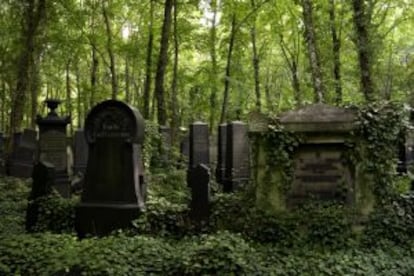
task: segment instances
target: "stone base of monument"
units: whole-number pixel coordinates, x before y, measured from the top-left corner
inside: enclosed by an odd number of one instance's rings
[[[76,208],[76,213],[75,228],[80,238],[84,238],[87,234],[101,236],[106,235],[117,229],[126,228],[132,225],[131,224],[132,220],[137,219],[142,209],[138,204],[89,203],[80,203]]]

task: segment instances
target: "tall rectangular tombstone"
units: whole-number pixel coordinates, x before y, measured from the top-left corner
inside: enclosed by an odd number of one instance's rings
[[[86,141],[84,132],[83,128],[75,131],[74,138],[74,146],[73,144],[74,152],[74,167],[73,165],[74,174],[78,174],[80,173],[84,174],[86,169],[88,156],[88,145]]]
[[[24,129],[23,133],[15,133],[13,138],[14,140],[14,148],[11,156],[9,168],[9,175],[22,178],[30,178],[32,174],[33,167],[35,160],[37,149],[37,132],[32,129]]]
[[[225,173],[226,161],[226,154],[227,132],[227,124],[220,124],[218,128],[218,148],[217,146],[218,152],[217,162],[216,173],[216,179],[217,183],[224,184]]]
[[[198,164],[202,164],[209,165],[209,137],[208,124],[201,122],[196,122],[190,125],[190,137],[189,160],[189,169],[195,168]]]
[[[85,135],[89,150],[84,186],[81,197],[81,201],[76,210],[75,227],[80,237],[90,234],[97,235],[105,235],[116,229],[128,227],[144,207],[145,191],[145,185],[142,181],[142,168],[140,147],[144,138],[144,120],[138,110],[128,104],[114,100],[109,100],[96,105],[87,116],[85,123]]]

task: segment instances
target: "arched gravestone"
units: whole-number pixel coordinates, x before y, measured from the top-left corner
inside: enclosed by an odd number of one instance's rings
[[[101,103],[94,107],[87,116],[85,123],[85,136],[89,149],[89,153],[86,171],[84,188],[82,192],[81,201],[76,210],[76,221],[75,225],[79,235],[83,236],[87,233],[101,235],[106,234],[115,229],[128,226],[131,220],[135,219],[144,207],[145,187],[142,178],[141,146],[144,138],[144,120],[138,110],[120,101],[109,100]]]

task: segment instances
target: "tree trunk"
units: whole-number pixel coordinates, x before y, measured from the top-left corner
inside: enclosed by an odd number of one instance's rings
[[[72,116],[72,107],[71,100],[72,102],[71,95],[71,90],[72,90],[71,86],[70,69],[70,65],[71,61],[69,60],[68,59],[66,66],[66,114],[68,114],[71,118]],[[73,133],[73,126],[74,125],[70,124],[70,135],[74,134]]]
[[[105,7],[105,3],[103,1],[102,6],[102,11],[105,23],[106,28],[107,42],[107,49],[110,60],[110,65],[111,79],[112,95],[112,99],[116,99],[118,94],[118,85],[116,69],[115,55],[113,51],[112,32],[111,24],[110,19],[108,13],[107,7]],[[106,1],[108,4],[109,5],[109,1]]]
[[[371,102],[374,98],[374,85],[372,80],[371,63],[371,56],[370,54],[371,48],[368,29],[369,19],[363,0],[352,0],[353,14],[353,19],[355,28],[356,36],[356,43],[358,54],[358,58],[360,73],[360,80],[362,91],[364,95],[366,102]]]
[[[12,137],[14,133],[20,130],[23,119],[24,106],[27,98],[29,82],[29,74],[31,59],[35,49],[35,39],[41,22],[45,17],[46,9],[45,0],[27,0],[23,6],[25,7],[24,14],[25,17],[24,24],[22,31],[22,42],[23,48],[20,54],[17,70],[17,76],[16,87],[12,102],[10,120],[10,137]],[[11,152],[13,145],[13,139],[10,139],[10,142],[7,149]]]
[[[260,63],[259,57],[257,52],[256,37],[256,22],[254,21],[250,31],[251,35],[252,47],[253,52],[252,54],[252,58],[254,73],[255,92],[256,98],[256,107],[259,112],[261,109],[261,103],[260,82]],[[255,1],[256,0],[251,0],[251,4],[253,9],[254,10],[256,6]]]
[[[153,24],[154,4],[154,0],[150,0],[150,20],[148,30],[149,38],[148,36],[148,41],[146,57],[146,69],[144,87],[144,93],[143,116],[145,119],[149,119],[150,115],[151,85],[151,73],[152,61],[153,39]]]
[[[40,54],[35,57],[33,54],[30,69],[30,75],[29,79],[31,79],[30,87],[31,103],[31,110],[30,127],[35,130],[36,124],[36,117],[38,112],[37,109],[38,101],[39,77],[40,79],[38,64],[40,61],[39,56],[40,58]]]
[[[329,0],[329,12],[331,36],[332,40],[333,66],[334,66],[333,71],[334,76],[335,98],[335,102],[339,105],[342,101],[342,96],[341,73],[341,67],[340,56],[341,42],[340,38],[337,33],[336,22],[335,4],[335,0]]]
[[[212,24],[210,34],[210,52],[211,64],[210,83],[211,87],[210,98],[210,117],[209,122],[210,128],[210,132],[212,132],[215,126],[216,110],[217,102],[217,74],[218,70],[217,59],[216,49],[217,31],[217,15],[218,5],[217,0],[212,0],[210,3],[213,13]]]
[[[82,127],[83,118],[82,111],[82,93],[80,77],[80,73],[78,65],[76,65],[76,78],[77,96],[77,111],[78,123],[77,125],[79,129]]]
[[[234,12],[232,18],[229,46],[227,55],[226,74],[225,72],[224,87],[223,98],[222,109],[220,119],[220,123],[224,123],[227,118],[227,111],[229,99],[229,91],[231,72],[231,65],[232,53],[234,46],[235,37],[236,29],[236,16]]]
[[[130,103],[131,99],[130,94],[130,88],[129,65],[128,56],[126,56],[125,65],[125,101],[129,103]]]
[[[171,24],[171,13],[173,5],[173,0],[165,0],[164,13],[164,18],[162,28],[160,43],[160,49],[156,72],[155,83],[155,93],[157,101],[157,120],[160,125],[166,125],[167,121],[166,107],[165,100],[165,94],[164,83],[165,71],[168,61],[168,52],[169,36]]]
[[[90,103],[90,107],[92,107],[95,105],[96,99],[95,100],[96,96],[97,78],[97,74],[98,70],[99,62],[97,55],[97,52],[93,41],[92,47],[91,74],[91,86]]]
[[[302,0],[303,15],[304,23],[304,29],[305,27],[304,35],[308,50],[309,66],[310,64],[314,92],[315,102],[319,103],[324,101],[325,91],[321,69],[319,53],[316,41],[316,34],[315,27],[313,21],[313,9],[311,0]]]
[[[178,71],[178,66],[179,48],[178,33],[177,22],[177,18],[178,10],[177,12],[178,1],[174,1],[173,25],[174,45],[174,51],[173,72],[171,92],[171,110],[172,114],[171,127],[172,132],[171,135],[171,143],[174,145],[176,139],[176,135],[178,130],[178,98],[177,93]]]
[[[291,73],[291,81],[294,94],[294,98],[297,106],[301,106],[302,104],[301,90],[299,76],[299,72],[298,67],[299,57],[298,59],[299,54],[294,54],[288,47],[284,41],[284,40],[282,36],[280,36],[280,45],[282,52],[284,58],[286,62]]]

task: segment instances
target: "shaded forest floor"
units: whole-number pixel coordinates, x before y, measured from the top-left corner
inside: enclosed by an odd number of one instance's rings
[[[193,229],[189,230],[185,215],[187,211],[184,203],[189,194],[176,186],[185,187],[184,175],[181,171],[170,176],[161,174],[153,177],[153,181],[164,184],[173,181],[171,187],[175,192],[168,191],[155,185],[150,192],[146,214],[134,222],[134,229],[116,232],[104,238],[87,238],[80,241],[73,230],[73,208],[78,199],[66,200],[53,196],[44,203],[48,205],[39,221],[36,233],[26,233],[24,227],[28,193],[30,192],[30,182],[12,178],[0,178],[0,275],[141,275],[145,274],[174,275],[225,275],[229,274],[244,275],[413,275],[414,267],[414,239],[409,234],[413,223],[413,217],[407,211],[400,208],[400,220],[396,221],[384,216],[375,225],[375,230],[356,236],[348,231],[345,223],[337,220],[342,217],[333,218],[336,223],[332,223],[325,217],[319,217],[314,224],[308,224],[307,235],[297,235],[291,219],[277,222],[257,216],[223,217],[227,214],[235,215],[234,210],[240,202],[236,196],[218,194],[212,210],[212,219],[216,224],[201,229],[201,234]],[[225,219],[235,227],[229,227],[224,224]]]

